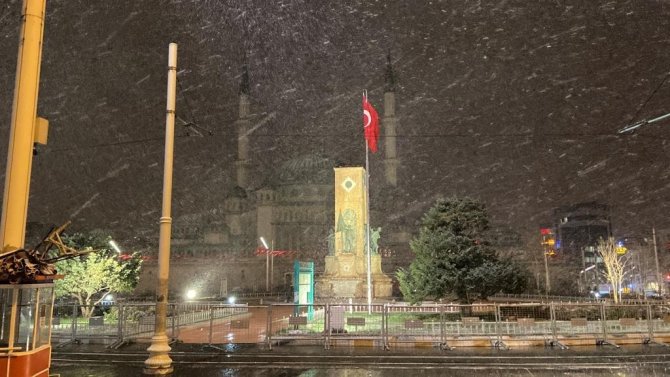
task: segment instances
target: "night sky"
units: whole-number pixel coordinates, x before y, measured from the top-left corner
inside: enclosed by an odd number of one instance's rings
[[[398,153],[401,160],[402,209],[387,215],[415,220],[440,196],[468,195],[486,202],[495,223],[508,226],[526,237],[550,220],[553,207],[595,200],[611,205],[615,235],[649,234],[653,225],[660,229],[670,229],[669,120],[646,126],[634,135],[620,135],[615,132],[626,124],[670,113],[670,0],[607,1],[563,0],[438,1],[178,0],[48,0],[38,114],[50,120],[49,145],[39,148],[33,164],[29,221],[58,225],[71,218],[75,230],[104,228],[132,247],[157,243],[161,197],[168,43],[179,43],[178,125],[193,122],[198,128],[177,127],[173,211],[175,218],[205,211],[226,196],[235,177],[237,94],[243,64],[249,65],[255,130],[251,138],[252,158],[262,176],[287,159],[319,153],[343,165],[363,165],[365,160],[361,116],[361,93],[367,88],[371,102],[383,113],[384,69],[389,51],[397,74]],[[0,160],[4,167],[13,94],[21,1],[3,0],[0,10]],[[382,181],[383,153],[371,155],[372,186]]]

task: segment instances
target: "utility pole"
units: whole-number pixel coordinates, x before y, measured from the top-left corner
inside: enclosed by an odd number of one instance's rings
[[[267,243],[265,239],[261,235],[260,240],[264,248],[264,251],[266,255],[266,287],[265,291],[270,294],[270,254],[272,254],[272,252]],[[272,249],[274,244],[274,243],[273,239],[271,240],[272,244]]]
[[[270,293],[274,292],[273,291],[274,273],[274,240],[271,240],[270,259]]]
[[[550,254],[555,255],[554,249],[556,245],[556,240],[554,232],[548,227],[544,228],[544,227],[540,229],[540,243],[542,246],[542,250],[544,259],[545,275],[545,293],[548,295],[551,290],[550,278],[549,273],[548,258]]]
[[[548,295],[551,290],[550,280],[548,264],[548,260],[547,251],[543,250],[544,259],[545,275],[545,288],[546,292],[544,292]]]

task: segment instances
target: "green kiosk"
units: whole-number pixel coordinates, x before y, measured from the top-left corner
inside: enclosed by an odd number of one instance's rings
[[[313,314],[314,310],[313,306],[314,302],[314,262],[301,262],[296,260],[294,263],[294,315],[298,316],[306,313],[309,320],[313,319]]]

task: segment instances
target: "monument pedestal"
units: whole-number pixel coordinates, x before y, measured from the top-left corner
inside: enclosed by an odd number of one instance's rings
[[[342,254],[336,257],[331,255],[326,257],[324,274],[316,279],[316,292],[318,297],[327,298],[351,298],[362,299],[367,298],[367,269],[366,260],[362,258],[357,258],[352,254]],[[377,254],[371,256],[371,276],[373,291],[373,298],[389,298],[392,294],[392,279],[382,272],[381,265],[381,256]]]

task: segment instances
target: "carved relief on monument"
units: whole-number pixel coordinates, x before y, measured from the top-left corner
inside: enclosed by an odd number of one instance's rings
[[[351,209],[346,209],[339,213],[335,236],[336,242],[336,252],[347,253],[354,253],[356,250],[356,234],[357,224],[356,213]]]

